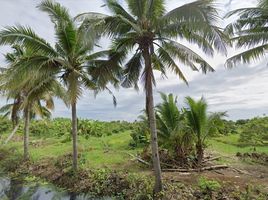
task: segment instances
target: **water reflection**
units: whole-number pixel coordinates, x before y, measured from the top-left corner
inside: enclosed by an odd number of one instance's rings
[[[100,198],[102,199],[91,198],[87,195],[83,194],[69,194],[66,192],[58,190],[58,189],[51,185],[41,185],[38,183],[27,183],[27,184],[20,178],[12,179],[5,177],[1,178],[0,176],[0,200],[111,200],[111,198]]]

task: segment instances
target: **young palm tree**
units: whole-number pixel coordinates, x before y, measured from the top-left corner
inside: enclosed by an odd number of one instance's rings
[[[101,90],[106,88],[106,84],[110,82],[117,83],[117,79],[115,77],[118,67],[113,65],[114,68],[110,67],[110,63],[103,59],[96,60],[96,59],[105,55],[105,52],[95,53],[91,54],[97,38],[94,29],[84,29],[85,24],[78,26],[70,15],[67,9],[61,6],[61,5],[50,0],[45,0],[38,7],[40,10],[46,12],[49,16],[54,25],[55,35],[56,41],[54,47],[46,41],[38,36],[31,28],[20,26],[8,27],[4,30],[0,32],[0,45],[17,43],[21,43],[28,48],[36,52],[35,54],[21,60],[16,64],[25,67],[21,67],[21,71],[38,71],[40,77],[48,77],[51,75],[57,75],[62,81],[67,88],[68,103],[71,107],[72,113],[73,159],[73,168],[76,172],[78,165],[77,134],[77,115],[76,108],[77,102],[82,93],[84,88],[95,90]]]
[[[215,49],[222,52],[226,52],[226,46],[227,38],[216,24],[219,18],[213,0],[200,0],[175,8],[167,13],[164,0],[126,0],[128,9],[124,8],[118,0],[106,0],[106,5],[113,15],[109,16],[103,14],[91,13],[85,13],[76,17],[82,19],[89,23],[98,19],[105,24],[105,33],[113,38],[113,44],[112,48],[115,53],[112,59],[121,62],[125,60],[125,64],[123,82],[123,86],[127,87],[138,86],[137,81],[142,80],[146,96],[146,108],[149,120],[151,135],[151,141],[154,171],[156,180],[154,190],[156,193],[162,190],[161,171],[158,150],[156,124],[154,109],[153,88],[156,84],[154,76],[153,70],[159,70],[165,77],[169,70],[187,83],[186,77],[184,75],[181,68],[177,64],[177,60],[194,70],[200,70],[205,73],[209,71],[214,71],[212,67],[198,54],[178,41],[178,39],[184,39],[189,42],[196,44],[208,55],[213,55]],[[129,55],[133,55],[130,59],[126,61]]]
[[[189,128],[191,129],[193,134],[195,134],[197,140],[196,141],[196,149],[198,166],[200,166],[202,162],[203,158],[204,152],[205,141],[209,135],[212,135],[216,128],[215,125],[218,121],[222,119],[222,117],[226,116],[226,113],[224,112],[213,113],[209,115],[207,109],[208,105],[204,98],[199,99],[201,100],[196,101],[190,97],[186,97],[186,103],[188,107],[186,113],[186,115],[188,123]]]
[[[177,157],[181,164],[185,164],[186,160],[186,156],[188,152],[188,150],[192,143],[193,139],[193,134],[189,131],[187,125],[186,127],[185,113],[180,111],[177,105],[177,97],[174,98],[173,94],[167,95],[163,93],[160,93],[163,102],[156,106],[156,117],[158,133],[160,138],[160,142],[164,144],[166,148],[172,147]]]
[[[238,48],[245,48],[248,49],[232,57],[227,60],[227,66],[232,67],[241,62],[244,63],[248,63],[253,60],[259,59],[265,56],[267,52],[268,46],[268,34],[267,30],[268,18],[268,0],[258,0],[258,4],[257,7],[248,8],[244,8],[232,11],[226,16],[229,17],[235,15],[239,15],[238,19],[233,23],[228,25],[226,29],[233,37],[232,39],[235,44]]]

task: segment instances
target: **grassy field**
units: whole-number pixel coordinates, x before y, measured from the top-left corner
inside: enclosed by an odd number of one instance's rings
[[[103,137],[91,137],[86,139],[80,136],[78,141],[79,145],[79,151],[81,154],[81,167],[100,168],[107,167],[119,169],[123,169],[127,167],[128,170],[135,169],[135,165],[129,168],[128,161],[132,158],[127,154],[135,154],[142,150],[138,148],[132,149],[128,146],[131,139],[129,131],[125,132],[121,133]],[[72,150],[72,145],[71,141],[65,141],[61,138],[42,138],[30,137],[30,152],[31,158],[35,161],[50,157],[55,157],[62,156],[67,154],[71,154]],[[21,153],[23,150],[23,142],[21,141],[12,142],[8,143],[8,146],[16,147]]]
[[[139,169],[138,165],[130,162],[131,158],[128,153],[135,154],[143,150],[139,148],[133,149],[128,146],[131,139],[129,130],[124,132],[109,136],[84,138],[80,136],[79,139],[79,151],[81,155],[80,163],[83,168],[92,168],[96,169],[103,168],[113,168],[119,170],[123,170],[125,169],[135,171]],[[30,141],[30,150],[31,158],[35,161],[50,157],[57,157],[72,153],[72,146],[71,141],[65,141],[61,138],[45,138],[31,137]],[[241,147],[238,144],[239,135],[230,135],[214,138],[208,140],[208,145],[207,150],[218,155],[227,156],[235,156],[237,152],[245,153],[254,151],[252,146]],[[13,141],[8,144],[10,146],[17,147],[22,153],[23,147],[22,141]],[[268,153],[268,147],[265,146],[255,148],[257,152],[263,152]]]
[[[238,134],[234,134],[234,135],[223,136],[211,139],[208,142],[208,148],[211,150],[216,151],[224,155],[234,155],[238,152],[244,153],[247,152],[252,152],[254,149],[256,152],[263,153],[261,152],[268,153],[268,146],[258,146],[254,148],[253,146],[246,146],[244,147],[239,145],[238,140],[239,140],[239,136]]]

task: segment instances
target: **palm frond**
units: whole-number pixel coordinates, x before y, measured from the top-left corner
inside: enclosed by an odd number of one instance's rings
[[[135,54],[134,55],[134,56],[126,63],[125,68],[123,72],[124,76],[123,77],[122,86],[127,88],[129,87],[136,86],[136,84],[138,81],[140,77],[142,68],[142,54],[143,53],[139,52]]]
[[[226,64],[228,68],[232,68],[232,67],[236,66],[237,63],[248,63],[252,60],[256,60],[259,59],[264,56],[267,51],[268,47],[268,44],[263,44],[265,45],[261,45],[254,48],[252,48],[234,56],[230,58],[226,61]]]
[[[12,45],[17,43],[21,43],[22,44],[33,52],[39,51],[47,55],[57,55],[57,52],[51,47],[49,43],[48,43],[43,39],[38,36],[30,27],[26,27],[19,25],[20,26],[7,27],[3,30],[0,33],[0,45]]]
[[[192,2],[176,8],[170,11],[163,16],[164,19],[166,19],[174,21],[200,21],[198,22],[206,21],[213,22],[218,20],[219,16],[217,10],[215,6],[214,0],[198,0],[193,2]]]
[[[208,63],[200,56],[192,50],[184,45],[181,44],[175,41],[169,40],[168,41],[163,43],[162,48],[166,50],[171,56],[176,58],[178,59],[184,64],[192,68],[192,70],[197,71],[198,69],[199,68],[195,65],[197,64],[201,66],[199,67],[202,71],[204,73],[211,72],[215,71],[214,70],[210,64]]]
[[[71,21],[71,16],[69,15],[69,11],[59,3],[57,3],[51,0],[44,0],[37,6],[40,10],[45,12],[49,14],[50,17],[52,22],[58,25],[59,24],[63,22],[70,23]]]
[[[141,19],[145,17],[146,15],[146,13],[147,1],[141,0],[127,0],[128,8],[132,14],[133,15],[135,16],[139,19]]]
[[[161,60],[163,64],[165,64],[168,69],[169,69],[174,73],[182,80],[187,84],[188,84],[187,80],[180,68],[169,54],[164,48],[159,48],[157,51],[158,55]]]
[[[156,20],[163,16],[166,10],[165,9],[164,4],[164,0],[148,0],[147,3],[148,4],[147,7],[147,15],[146,17],[155,21]]]
[[[111,0],[107,0],[106,3],[106,4],[110,10],[111,10],[113,14],[118,15],[120,15],[127,19],[133,23],[135,23],[136,19],[135,21],[134,17],[129,14],[117,1]]]

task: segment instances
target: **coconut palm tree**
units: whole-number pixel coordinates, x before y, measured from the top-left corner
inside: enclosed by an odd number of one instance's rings
[[[6,77],[9,76],[7,72],[9,67],[11,67],[16,61],[24,56],[25,56],[26,52],[24,48],[19,45],[13,45],[12,48],[13,48],[13,52],[12,53],[8,53],[5,55],[6,61],[7,62],[9,66],[6,67],[1,70],[0,79],[2,83],[0,90],[2,94],[6,97],[8,102],[11,99],[13,99],[13,103],[9,103],[5,105],[0,108],[0,113],[3,113],[4,118],[9,116],[12,122],[13,126],[13,130],[7,139],[6,138],[5,144],[11,139],[16,132],[19,127],[19,121],[22,110],[23,99],[22,92],[21,90],[10,90],[10,88],[6,87],[8,85],[4,84],[2,84],[6,81]],[[41,117],[42,118],[48,118],[52,115],[51,114],[50,110],[45,106],[41,105],[40,101],[39,99],[35,107],[34,105],[31,115],[31,116],[35,116],[37,115]]]
[[[208,136],[212,135],[216,130],[217,128],[216,124],[218,124],[218,121],[222,119],[222,117],[223,117],[227,116],[225,112],[221,112],[209,114],[208,113],[207,109],[208,105],[203,96],[200,100],[196,101],[192,98],[190,97],[186,97],[186,103],[188,108],[186,108],[186,117],[188,122],[188,126],[196,137],[196,148],[197,160],[198,166],[200,166],[202,162],[204,153],[205,142]]]
[[[18,129],[20,124],[19,123],[20,118],[21,116],[23,101],[23,97],[21,96],[19,91],[18,93],[14,99],[13,101],[15,102],[11,103],[8,103],[0,108],[0,113],[3,113],[3,117],[9,117],[11,120],[13,125],[13,129],[11,133],[5,141],[4,143],[7,144],[12,138]],[[41,100],[38,100],[33,108],[33,109],[30,114],[31,118],[36,118],[34,117],[38,116],[42,118],[50,118],[51,116],[51,112],[49,108],[45,105],[44,107],[41,103]],[[10,95],[6,94],[7,101],[12,98]]]
[[[97,91],[108,88],[105,86],[110,82],[116,84],[118,80],[114,77],[118,72],[118,66],[114,65],[110,65],[110,62],[103,59],[105,52],[95,53],[90,54],[94,47],[97,38],[98,38],[93,28],[86,28],[84,23],[77,25],[74,20],[70,15],[68,10],[60,4],[50,0],[46,0],[41,2],[38,6],[39,10],[46,12],[49,16],[54,26],[55,37],[56,41],[54,47],[51,45],[44,39],[38,36],[30,27],[18,26],[8,27],[4,30],[0,32],[0,45],[20,43],[37,53],[20,60],[21,61],[16,65],[25,66],[20,68],[22,72],[38,71],[40,77],[48,77],[52,75],[56,75],[60,78],[67,90],[68,104],[71,108],[72,112],[73,169],[75,172],[78,167],[77,131],[77,110],[76,108],[79,97],[81,97],[84,88],[86,88]],[[101,59],[95,60],[98,58],[103,58]]]
[[[158,150],[156,124],[154,108],[153,89],[156,83],[153,70],[160,71],[165,77],[169,71],[175,74],[182,80],[187,83],[181,67],[177,61],[194,70],[200,70],[205,73],[214,70],[201,56],[183,44],[177,39],[183,39],[191,43],[197,44],[206,54],[213,55],[214,50],[226,52],[226,43],[228,39],[217,25],[218,19],[218,13],[213,0],[200,0],[180,6],[168,12],[165,8],[166,1],[162,0],[126,0],[127,8],[124,8],[123,4],[116,0],[106,0],[106,5],[113,15],[110,16],[102,14],[92,13],[85,13],[78,16],[77,19],[84,19],[84,23],[99,20],[99,22],[105,24],[105,33],[113,38],[112,50],[115,52],[112,57],[114,61],[117,60],[121,63],[124,62],[124,69],[123,86],[128,87],[138,87],[138,81],[142,80],[146,96],[146,108],[149,120],[151,135],[152,157],[156,181],[154,189],[156,193],[162,190],[161,171]]]
[[[48,79],[44,82],[45,81],[40,81],[40,77],[38,77],[34,80],[31,76],[26,77],[22,80],[17,78],[17,73],[14,73],[13,68],[8,68],[4,73],[6,77],[8,77],[6,81],[1,80],[1,87],[6,89],[4,91],[10,91],[10,93],[15,93],[19,94],[21,99],[17,109],[16,112],[22,111],[24,120],[24,159],[27,160],[29,159],[29,131],[30,121],[36,114],[42,117],[49,116],[50,112],[54,107],[52,96],[54,95],[54,92],[58,92],[60,87],[59,83],[52,77]],[[46,105],[44,109],[41,102],[45,102]]]
[[[18,100],[15,105],[11,105],[5,106],[6,108],[10,107],[15,114],[18,117],[19,112],[22,111],[24,119],[24,158],[26,161],[29,157],[29,132],[30,120],[37,115],[41,117],[50,116],[50,110],[54,109],[54,104],[52,96],[55,96],[63,98],[64,94],[63,89],[60,84],[57,80],[55,76],[40,77],[40,74],[36,71],[32,71],[30,75],[29,72],[23,71],[24,66],[19,64],[21,59],[22,60],[29,57],[27,56],[32,56],[36,53],[32,51],[32,50],[22,46],[17,45],[14,47],[15,51],[12,55],[8,54],[10,58],[13,56],[13,60],[10,60],[9,65],[4,69],[2,69],[0,76],[0,86],[2,94],[3,94],[9,98],[13,96]],[[46,102],[44,107],[41,102]]]
[[[10,115],[11,120],[13,125],[13,129],[16,130],[18,128],[19,120],[19,109],[21,102],[21,95],[15,93],[15,94],[10,91],[7,91],[10,93],[7,96],[8,99],[11,98],[14,100],[13,103],[3,106],[0,110],[1,113],[4,113],[4,116],[6,116]],[[5,56],[4,54],[5,58],[6,61],[9,65],[14,63],[16,60],[22,56],[23,56],[23,51],[20,45],[14,45],[12,46],[13,52],[11,53],[7,53]],[[7,69],[6,68],[2,68],[1,70],[0,79],[6,78],[3,72]],[[1,88],[1,93],[5,93],[6,92],[2,90],[5,88]]]
[[[226,29],[229,34],[234,37],[232,39],[237,48],[247,48],[243,52],[238,54],[231,57],[227,60],[227,66],[232,67],[239,63],[248,63],[253,60],[259,59],[265,56],[267,52],[268,46],[268,29],[267,25],[268,21],[268,0],[258,0],[258,4],[256,7],[248,8],[244,8],[235,10],[228,13],[226,17],[230,17],[234,15],[238,15],[238,19],[237,19],[232,23],[228,25]]]
[[[160,142],[167,148],[172,147],[172,151],[175,153],[176,157],[181,163],[181,164],[185,164],[189,148],[191,146],[193,139],[193,134],[189,130],[186,124],[185,115],[184,110],[180,111],[177,105],[177,97],[175,97],[171,94],[167,95],[163,93],[160,93],[162,99],[162,103],[158,104],[156,107],[156,114],[157,128],[159,136]]]

